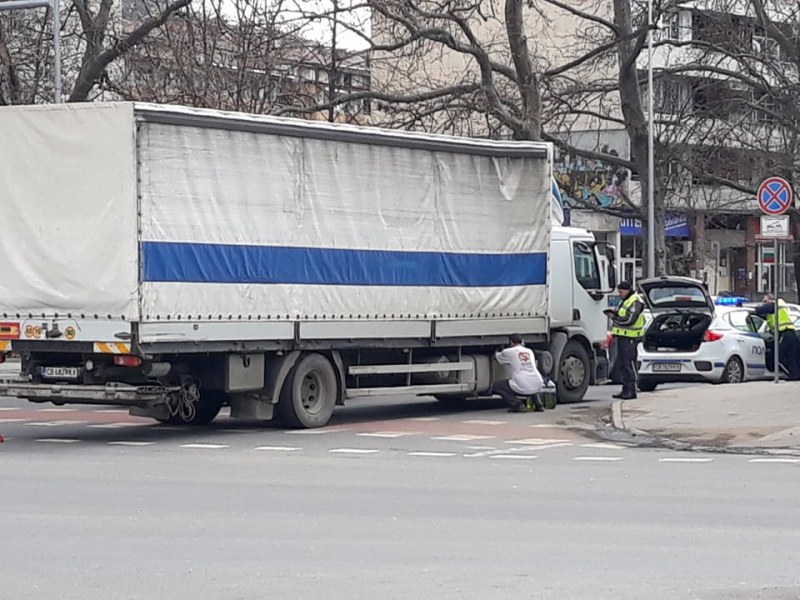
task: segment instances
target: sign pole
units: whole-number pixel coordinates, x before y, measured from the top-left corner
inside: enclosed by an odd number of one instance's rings
[[[774,314],[773,312],[774,334],[774,383],[778,384],[780,380],[779,341],[780,336],[779,327],[778,293],[779,249],[779,242],[777,238],[774,241],[773,278]]]

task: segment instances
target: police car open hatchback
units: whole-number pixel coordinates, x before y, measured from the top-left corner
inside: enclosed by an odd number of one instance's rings
[[[749,379],[761,379],[767,374],[765,341],[761,335],[736,328],[722,316],[723,311],[716,311],[713,300],[699,281],[681,277],[662,277],[640,281],[641,297],[652,315],[639,349],[639,388],[643,391],[652,391],[659,383],[681,381],[738,383]]]

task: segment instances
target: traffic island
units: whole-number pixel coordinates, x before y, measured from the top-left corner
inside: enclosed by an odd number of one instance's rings
[[[756,382],[734,385],[707,385],[641,394],[638,399],[615,402],[612,406],[610,421],[613,437],[643,446],[668,447],[675,449],[738,453],[781,455],[800,455],[800,382]]]

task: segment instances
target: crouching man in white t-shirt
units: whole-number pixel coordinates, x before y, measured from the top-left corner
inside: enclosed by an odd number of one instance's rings
[[[535,356],[533,351],[523,345],[521,336],[515,334],[509,337],[509,346],[503,350],[497,352],[495,356],[497,362],[507,367],[511,373],[510,379],[498,381],[493,387],[493,393],[499,395],[509,406],[509,412],[525,412],[526,408],[519,396],[532,396],[536,412],[542,412],[544,408],[538,394],[544,386],[543,379],[537,367]]]

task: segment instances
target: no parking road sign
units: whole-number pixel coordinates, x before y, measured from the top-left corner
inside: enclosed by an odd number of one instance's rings
[[[793,196],[792,191],[787,181],[779,177],[772,177],[763,181],[759,187],[757,195],[758,205],[765,214],[773,216],[781,215],[791,208]]]

